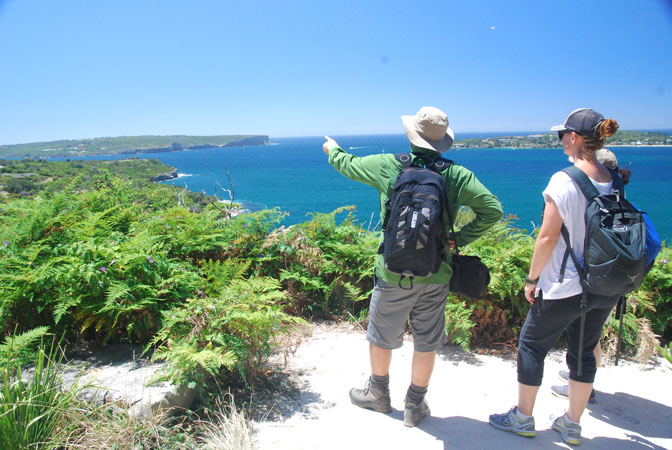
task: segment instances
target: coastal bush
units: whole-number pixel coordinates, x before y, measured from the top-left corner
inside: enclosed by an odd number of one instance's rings
[[[241,279],[238,271],[233,270],[231,279],[224,283],[214,297],[205,296],[191,298],[183,305],[164,312],[162,329],[157,332],[147,348],[157,347],[152,356],[152,360],[164,360],[168,363],[161,377],[178,385],[186,385],[202,393],[207,386],[208,380],[223,375],[222,371],[227,371],[239,377],[248,384],[253,384],[262,366],[275,344],[278,337],[291,330],[294,325],[301,323],[301,319],[288,315],[282,311],[284,293],[279,290],[281,283],[270,278],[257,278]],[[203,268],[218,274],[225,273],[211,263]]]
[[[342,316],[347,312],[354,316],[358,314],[358,310],[366,305],[356,306],[358,302],[369,298],[373,283],[373,267],[375,260],[377,244],[377,236],[356,224],[352,215],[353,207],[344,207],[327,214],[313,214],[310,220],[287,229],[281,228],[272,232],[263,244],[255,267],[258,274],[274,277],[282,281],[289,298],[288,309],[293,313],[309,317],[322,316]],[[345,218],[337,225],[336,215],[348,212]]]
[[[146,229],[146,218],[135,206],[109,205],[106,209],[98,202],[93,209],[90,196],[85,194],[77,196],[60,194],[55,197],[16,201],[7,205],[0,232],[8,238],[0,249],[0,278],[6,294],[0,300],[0,316],[6,329],[16,324],[25,329],[41,325],[58,326],[61,331],[77,325],[81,333],[92,327],[98,332],[105,332],[97,338],[105,341],[115,336],[126,335],[145,341],[156,331],[161,311],[184,301],[201,287],[202,281],[197,268],[169,256],[164,241]]]

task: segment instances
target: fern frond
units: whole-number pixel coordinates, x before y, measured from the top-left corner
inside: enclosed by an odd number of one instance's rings
[[[0,354],[4,356],[8,360],[16,358],[21,351],[33,345],[44,336],[48,334],[48,327],[42,326],[27,331],[21,334],[11,336],[6,338],[4,343],[0,345]]]

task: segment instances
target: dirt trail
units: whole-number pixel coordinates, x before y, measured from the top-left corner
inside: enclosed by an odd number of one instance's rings
[[[362,387],[368,375],[368,344],[362,331],[354,326],[314,325],[312,332],[289,358],[286,371],[297,385],[299,391],[274,400],[273,413],[255,424],[258,447],[263,450],[337,449],[341,450],[376,449],[536,449],[566,447],[557,432],[549,429],[548,415],[563,412],[568,402],[551,394],[550,385],[562,383],[556,374],[564,367],[564,352],[553,352],[546,360],[544,381],[539,393],[535,410],[537,437],[525,438],[493,429],[488,423],[488,414],[504,412],[517,402],[515,358],[471,354],[447,345],[439,354],[427,397],[432,413],[418,428],[403,427],[403,400],[410,377],[411,342],[405,341],[402,348],[394,352],[391,372],[392,414],[383,414],[357,408],[350,403],[348,392],[352,386]],[[642,371],[636,363],[622,360],[618,367],[611,365],[600,369],[596,380],[597,402],[589,405],[582,418],[583,440],[581,448],[613,450],[620,449],[672,449],[672,372],[660,357]]]

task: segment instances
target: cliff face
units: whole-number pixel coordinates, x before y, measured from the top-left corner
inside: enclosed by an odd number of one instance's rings
[[[155,153],[170,152],[185,150],[189,150],[204,149],[222,147],[236,147],[249,146],[268,145],[269,141],[269,137],[266,135],[259,135],[228,142],[228,143],[222,145],[210,144],[200,144],[189,146],[183,146],[181,143],[177,142],[172,143],[170,147],[152,148],[139,148],[118,152],[122,154]]]

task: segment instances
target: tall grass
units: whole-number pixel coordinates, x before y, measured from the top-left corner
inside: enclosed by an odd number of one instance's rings
[[[200,448],[204,450],[255,450],[254,432],[243,412],[236,407],[232,396],[228,394],[226,403],[218,403],[216,412],[205,421],[201,423],[202,429],[201,444]]]
[[[59,448],[64,439],[77,426],[62,419],[73,403],[78,391],[77,384],[67,390],[62,390],[59,374],[62,366],[63,355],[58,344],[54,340],[46,351],[42,343],[37,350],[34,369],[24,380],[19,354],[23,346],[27,341],[24,336],[10,337],[2,349],[3,366],[0,370],[3,384],[0,394],[0,442],[3,448],[16,450],[31,449],[46,449]]]

